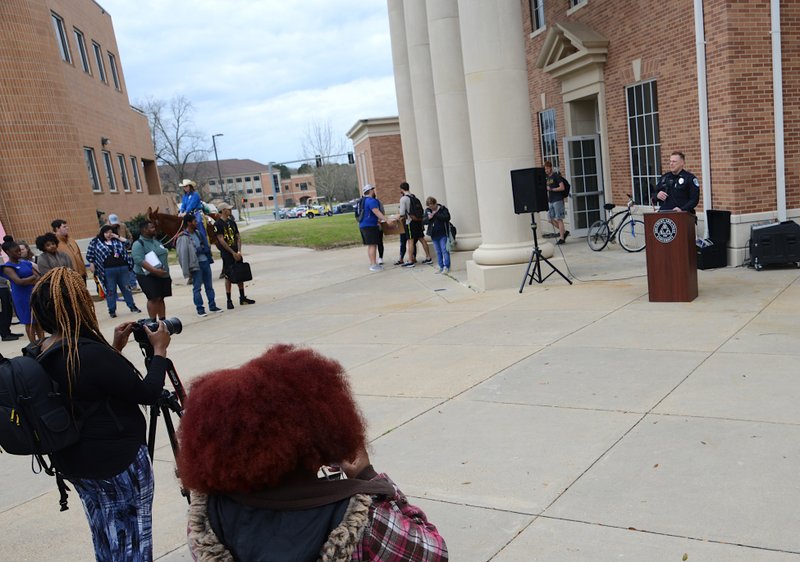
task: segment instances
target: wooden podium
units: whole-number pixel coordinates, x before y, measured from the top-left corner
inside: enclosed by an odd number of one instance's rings
[[[649,298],[649,302],[691,302],[698,296],[697,263],[695,236],[695,215],[684,212],[659,212],[644,214],[646,241],[646,254]]]

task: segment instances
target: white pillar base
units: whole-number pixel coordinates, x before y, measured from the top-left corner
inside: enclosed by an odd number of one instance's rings
[[[510,244],[483,244],[473,252],[473,259],[477,264],[489,266],[497,266],[526,263],[529,261],[533,248],[533,240],[526,242],[521,242]],[[547,242],[538,244],[541,252],[542,256],[549,258],[554,255],[554,244]]]

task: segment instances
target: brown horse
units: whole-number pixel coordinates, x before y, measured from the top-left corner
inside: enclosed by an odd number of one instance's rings
[[[148,219],[153,222],[157,230],[163,234],[165,238],[161,242],[168,244],[174,241],[180,231],[182,223],[182,216],[160,213],[158,206],[154,209],[148,207],[146,215]],[[205,221],[205,228],[208,235],[209,243],[215,246],[217,242],[214,227],[214,221],[220,218],[219,214],[213,213],[208,215],[203,214]]]

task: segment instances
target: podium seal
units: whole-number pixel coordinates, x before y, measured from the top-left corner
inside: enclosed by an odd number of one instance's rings
[[[677,232],[677,225],[671,218],[661,218],[656,221],[653,226],[653,233],[655,238],[660,242],[666,244],[671,242],[676,238]]]

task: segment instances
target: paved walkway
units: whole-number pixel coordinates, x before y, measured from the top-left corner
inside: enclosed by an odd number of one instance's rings
[[[184,319],[184,332],[174,337],[169,351],[184,382],[214,368],[238,365],[277,341],[309,345],[343,362],[369,422],[373,464],[390,475],[429,515],[446,537],[454,561],[604,560],[775,561],[800,560],[797,506],[800,502],[800,381],[798,377],[800,276],[795,268],[758,272],[741,268],[699,272],[700,298],[689,304],[648,303],[643,254],[629,255],[612,246],[600,254],[589,252],[583,240],[570,240],[555,263],[581,280],[569,287],[558,275],[519,294],[516,289],[477,294],[454,278],[434,275],[432,267],[392,268],[370,275],[362,248],[322,252],[284,248],[254,248],[249,256],[256,278],[247,292],[259,303],[202,319],[194,315],[188,286],[177,286],[167,311]],[[0,560],[69,561],[92,559],[89,532],[76,494],[69,512],[59,513],[53,480],[30,474],[29,459],[0,454]],[[189,560],[184,544],[185,504],[175,483],[171,453],[160,427],[156,467],[155,556],[163,561]],[[103,328],[110,334],[113,326],[102,305],[97,305]],[[2,342],[0,351],[8,356],[19,346]],[[138,351],[132,342],[127,354],[137,362]],[[387,263],[396,260],[396,250],[388,250]]]

